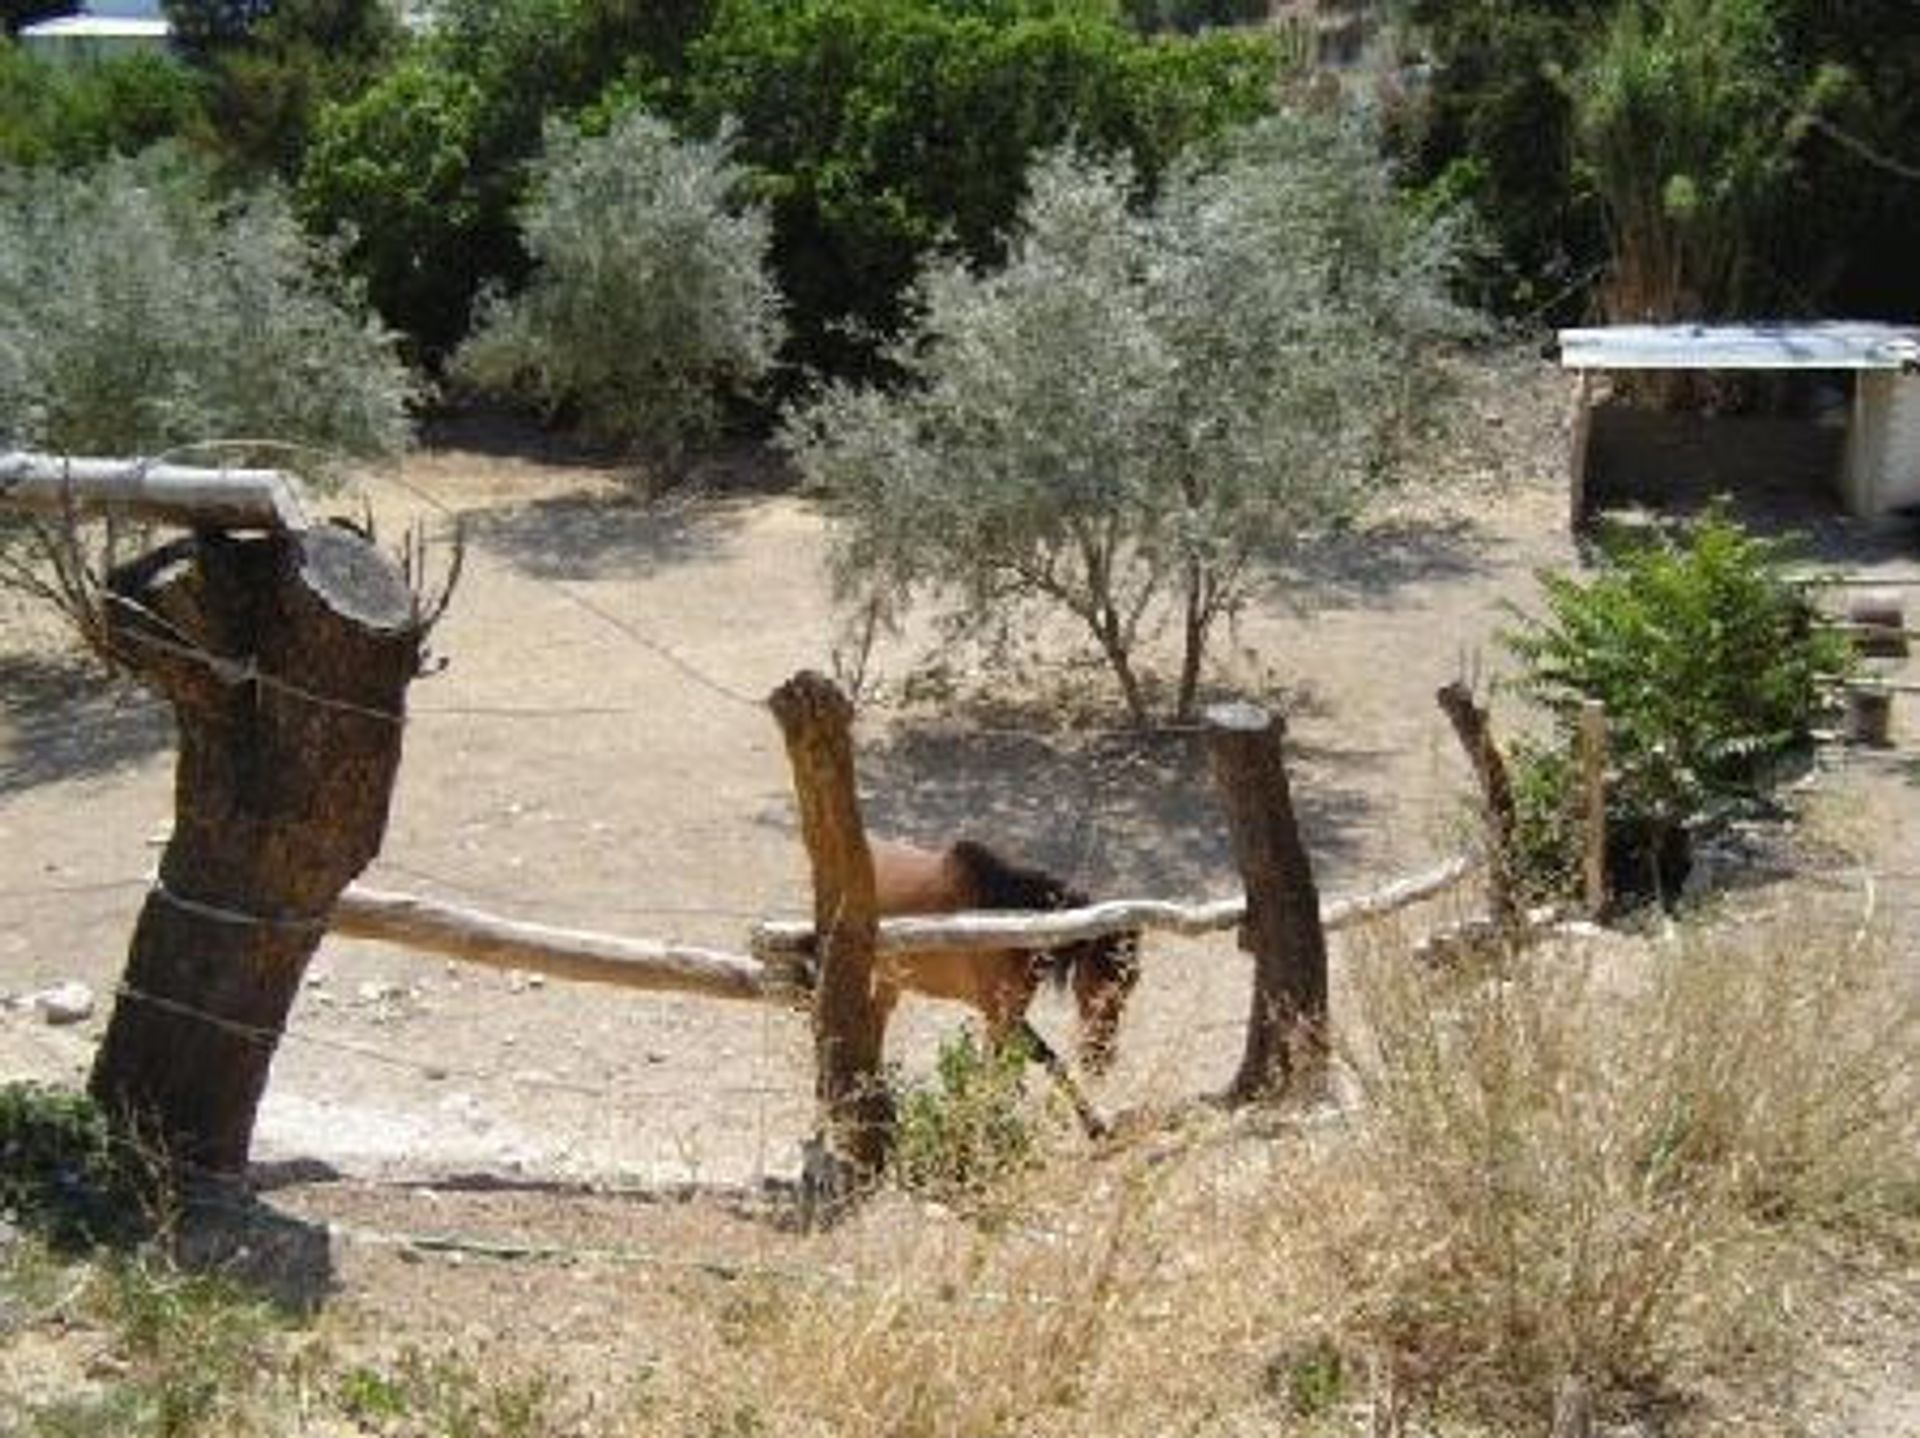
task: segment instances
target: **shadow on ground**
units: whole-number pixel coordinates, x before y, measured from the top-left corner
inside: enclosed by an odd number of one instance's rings
[[[327,1225],[314,1223],[253,1199],[231,1197],[187,1202],[173,1234],[173,1257],[184,1269],[217,1277],[242,1288],[293,1314],[310,1314],[318,1310],[337,1285],[332,1238]]]
[[[1485,569],[1491,563],[1495,543],[1486,530],[1470,519],[1456,516],[1442,519],[1394,519],[1368,523],[1275,558],[1273,586],[1279,601],[1310,609],[1388,603],[1399,589],[1415,584],[1461,580]]]
[[[864,810],[873,832],[938,846],[964,837],[989,843],[1059,874],[1095,894],[1130,893],[1193,899],[1233,890],[1236,880],[1225,816],[1208,770],[1202,738],[1196,733],[1076,735],[969,730],[908,723],[860,754]],[[1373,806],[1361,787],[1341,782],[1341,772],[1378,756],[1289,745],[1296,813],[1317,864],[1336,867],[1358,855]]]
[[[577,494],[542,499],[511,509],[469,514],[465,520],[469,541],[533,576],[550,580],[584,580],[609,576],[642,577],[672,566],[714,559],[722,553],[745,513],[739,502],[692,494],[650,500],[626,494]]]
[[[171,715],[163,702],[146,691],[105,674],[96,661],[78,654],[0,654],[0,696],[4,696],[4,710],[0,710],[0,794],[69,779],[100,775],[168,748],[175,737]]]

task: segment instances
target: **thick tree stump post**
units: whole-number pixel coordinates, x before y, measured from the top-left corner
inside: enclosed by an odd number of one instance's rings
[[[178,728],[175,825],[135,931],[118,1001],[92,1068],[91,1092],[138,1140],[155,1144],[176,1175],[239,1176],[246,1164],[257,1109],[282,1027],[336,897],[379,851],[400,754],[404,697],[418,666],[423,626],[413,594],[386,555],[345,529],[322,528],[241,539],[208,533],[167,546],[111,575],[104,637],[112,653],[171,700]]]
[[[892,1136],[893,1109],[882,1073],[884,1022],[875,1002],[872,975],[878,920],[873,865],[856,792],[851,737],[852,705],[837,686],[820,674],[804,670],[775,690],[768,700],[782,731],[794,777],[803,837],[811,865],[819,969],[813,1011],[817,1067],[816,1086],[830,1151],[851,1165],[856,1179],[870,1178],[883,1166]]]
[[[1475,703],[1466,684],[1458,679],[1437,690],[1436,699],[1452,725],[1478,781],[1487,847],[1489,901],[1493,919],[1502,929],[1517,928],[1522,916],[1511,868],[1517,821],[1515,804],[1505,763],[1492,737],[1487,712]]]
[[[1205,717],[1210,764],[1228,814],[1234,852],[1246,889],[1247,915],[1241,930],[1241,945],[1255,956],[1255,980],[1244,1055],[1227,1097],[1241,1103],[1282,1093],[1298,1068],[1317,1068],[1324,1063],[1328,1009],[1327,951],[1310,861],[1298,831],[1282,752],[1283,720],[1253,705],[1233,702],[1208,708]]]

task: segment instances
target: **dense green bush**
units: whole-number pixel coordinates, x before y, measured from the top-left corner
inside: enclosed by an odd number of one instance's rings
[[[211,90],[210,109],[218,137],[218,151],[226,167],[246,180],[272,174],[290,180],[299,172],[317,114],[325,105],[350,101],[383,74],[401,51],[404,36],[391,0],[277,0],[272,9],[242,32],[200,56]]]
[[[1555,827],[1570,810],[1570,770],[1565,760],[1583,699],[1598,699],[1606,705],[1610,743],[1609,837],[1620,878],[1631,889],[1672,892],[1675,868],[1684,873],[1684,836],[1764,792],[1770,768],[1784,753],[1805,742],[1826,684],[1846,671],[1849,651],[1842,636],[1813,628],[1807,596],[1784,577],[1782,544],[1752,536],[1722,514],[1711,513],[1672,535],[1616,539],[1607,544],[1601,569],[1586,581],[1566,574],[1542,574],[1546,614],[1521,620],[1504,638],[1522,665],[1516,686],[1553,715],[1556,740],[1521,753],[1518,785],[1523,821],[1523,859],[1532,852],[1535,873],[1552,877]]]
[[[57,1245],[82,1245],[130,1237],[142,1231],[147,1211],[142,1202],[141,1170],[90,1098],[32,1083],[0,1084],[0,1217],[30,1224]]]
[[[1415,0],[1407,9],[1414,42],[1433,62],[1399,126],[1416,182],[1442,198],[1470,203],[1500,244],[1501,261],[1481,276],[1487,295],[1515,310],[1571,321],[1587,317],[1600,282],[1625,270],[1616,311],[1643,320],[1681,309],[1719,314],[1838,313],[1909,317],[1920,304],[1920,273],[1900,259],[1920,244],[1920,209],[1906,199],[1917,157],[1911,139],[1920,120],[1920,33],[1904,0],[1868,0],[1842,5],[1800,0]],[[1660,283],[1662,264],[1681,272],[1681,283]]]
[[[736,117],[741,160],[759,170],[775,219],[774,261],[796,336],[796,358],[839,373],[859,370],[901,321],[908,283],[935,244],[950,239],[975,263],[992,263],[1019,204],[1027,165],[1036,152],[1074,138],[1089,149],[1126,154],[1149,184],[1186,145],[1269,107],[1274,54],[1264,39],[1242,36],[1147,40],[1102,5],[1005,1],[991,5],[938,0],[801,0],[777,7],[754,0],[721,0],[712,27],[691,49],[686,107],[703,128]]]
[[[50,62],[0,38],[0,165],[78,167],[115,154],[132,154],[161,139],[182,138],[205,144],[209,137],[203,80],[186,66],[164,55],[136,54],[81,66]]]
[[[471,77],[424,61],[404,62],[352,103],[323,111],[295,193],[300,214],[310,230],[339,237],[347,264],[364,281],[368,296],[387,321],[407,333],[424,356],[439,356],[466,332],[470,306],[484,277],[517,272],[523,262],[511,221],[515,176],[483,162],[482,93]]]
[[[390,453],[405,445],[410,385],[390,343],[271,193],[221,204],[210,199],[198,172],[164,156],[141,161],[114,160],[88,173],[0,173],[0,442],[74,453],[141,454],[208,438],[262,436],[358,453]]]
[[[598,138],[555,126],[534,172],[522,227],[536,267],[525,290],[485,308],[479,329],[458,355],[457,369],[486,388],[522,394],[567,413],[596,437],[636,448],[672,469],[686,446],[711,434],[723,395],[750,387],[770,368],[779,339],[778,298],[764,267],[769,229],[764,211],[742,202],[742,174],[728,157],[726,141],[681,142],[662,120],[632,110]]]
[[[1762,266],[1791,195],[1797,161],[1790,140],[1792,115],[1814,103],[1812,94],[1800,94],[1804,73],[1783,47],[1773,0],[1666,0],[1658,7],[1626,0],[1594,41],[1575,80],[1575,155],[1605,219],[1611,265],[1598,294],[1606,318],[1621,322],[1764,314],[1777,279]]]
[[[1206,28],[1250,24],[1265,19],[1271,8],[1267,0],[1123,0],[1123,8],[1127,17],[1136,27],[1149,32],[1165,30],[1194,33]]]
[[[351,99],[322,109],[297,181],[301,216],[316,233],[344,235],[348,262],[385,318],[410,337],[419,356],[437,363],[466,335],[475,298],[489,281],[516,285],[526,274],[527,258],[515,221],[529,162],[541,148],[544,125],[597,113],[601,129],[610,114],[637,97],[656,101],[683,66],[686,43],[704,26],[711,0],[452,0],[437,9],[435,31],[407,58]]]

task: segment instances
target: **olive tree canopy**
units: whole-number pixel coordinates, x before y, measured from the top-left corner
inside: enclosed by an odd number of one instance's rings
[[[923,322],[892,353],[909,382],[895,391],[834,386],[790,419],[785,437],[805,476],[829,496],[837,518],[837,570],[844,592],[936,597],[958,613],[1009,621],[1029,604],[1063,609],[1083,624],[1115,675],[1132,718],[1147,723],[1153,708],[1136,655],[1143,639],[1170,627],[1181,645],[1173,717],[1192,717],[1207,643],[1218,621],[1246,602],[1267,556],[1348,516],[1380,476],[1384,442],[1422,392],[1421,364],[1461,318],[1443,294],[1451,249],[1445,231],[1417,220],[1402,206],[1366,133],[1323,115],[1284,115],[1247,128],[1214,152],[1177,163],[1151,204],[1139,205],[1127,166],[1062,149],[1036,164],[1005,267],[982,274],[953,261],[931,265],[920,281]]]

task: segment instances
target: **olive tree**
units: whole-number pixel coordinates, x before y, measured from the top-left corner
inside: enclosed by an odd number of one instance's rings
[[[77,453],[137,456],[210,439],[260,436],[354,454],[396,453],[406,443],[412,385],[387,332],[371,319],[356,293],[333,273],[328,255],[304,236],[275,192],[216,202],[196,170],[166,156],[108,161],[91,173],[0,171],[0,444]]]
[[[555,126],[537,168],[522,226],[536,269],[523,292],[490,305],[457,360],[458,370],[485,387],[524,394],[555,407],[567,406],[590,434],[639,448],[671,464],[687,444],[712,431],[724,391],[749,387],[770,369],[781,335],[777,293],[765,267],[770,228],[763,210],[742,199],[742,174],[729,158],[726,139],[682,142],[661,119],[631,109],[602,137]]]
[[[1037,163],[1004,266],[982,274],[954,261],[931,265],[919,284],[923,322],[891,354],[909,381],[893,391],[833,386],[790,418],[785,438],[804,474],[830,498],[836,516],[837,568],[844,592],[881,585],[900,597],[937,596],[959,613],[1010,619],[1031,604],[1059,609],[1079,620],[1111,669],[1135,723],[1153,717],[1138,650],[1156,632],[1174,630],[1180,653],[1172,716],[1182,722],[1195,712],[1207,646],[1222,619],[1246,603],[1278,548],[1308,539],[1351,513],[1384,472],[1385,441],[1422,393],[1419,371],[1435,337],[1460,322],[1444,293],[1450,243],[1400,205],[1367,134],[1335,118],[1287,114],[1238,132],[1220,149],[1176,163],[1151,204],[1135,204],[1136,181],[1126,164],[1058,150]]]

